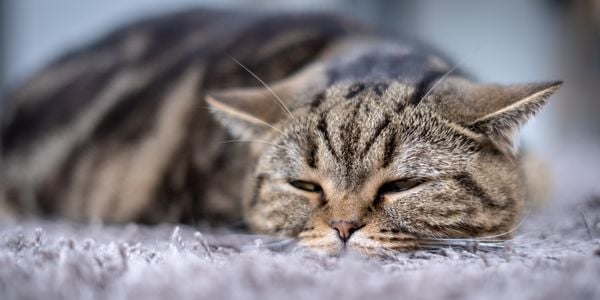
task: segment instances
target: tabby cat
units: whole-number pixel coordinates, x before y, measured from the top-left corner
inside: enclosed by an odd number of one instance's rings
[[[249,14],[204,10],[195,10],[144,20],[121,29],[89,46],[68,53],[11,92],[4,106],[1,132],[2,210],[3,214],[61,216],[81,221],[100,220],[111,222],[169,222],[230,224],[243,220],[253,232],[295,238],[302,245],[334,255],[348,249],[368,254],[417,248],[426,241],[439,238],[507,238],[522,216],[526,193],[520,155],[514,141],[520,127],[540,109],[560,86],[560,82],[503,86],[476,83],[446,59],[429,48],[342,18],[324,14]]]

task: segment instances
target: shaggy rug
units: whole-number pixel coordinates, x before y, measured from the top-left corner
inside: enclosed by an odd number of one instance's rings
[[[350,254],[339,257],[323,256],[294,247],[292,242],[224,231],[204,230],[185,226],[165,225],[150,227],[132,224],[121,226],[71,223],[64,221],[30,220],[0,225],[0,299],[395,299],[600,299],[600,197],[580,192],[573,201],[555,201],[544,209],[528,213],[513,240],[503,243],[460,243],[434,250],[390,254],[377,260]],[[576,182],[587,173],[576,168],[574,173],[560,171],[566,181]],[[577,157],[563,165],[572,169],[577,166]],[[588,183],[599,179],[594,172],[587,176]],[[581,159],[581,168],[590,165],[589,160]],[[557,193],[562,197],[570,190]]]

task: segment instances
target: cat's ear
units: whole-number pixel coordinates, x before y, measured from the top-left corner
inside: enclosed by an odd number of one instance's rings
[[[475,119],[464,124],[468,129],[486,136],[493,145],[506,154],[512,155],[516,155],[516,142],[519,130],[525,123],[546,105],[551,95],[555,93],[563,82],[552,82],[520,85],[502,86],[479,86],[477,95],[479,95],[478,99],[473,99],[488,109],[484,109],[480,108],[481,115]]]
[[[206,100],[217,119],[236,137],[248,138],[257,137],[270,130],[277,130],[273,125],[283,119],[291,117],[291,111],[295,107],[303,104],[297,99],[298,95],[319,87],[324,83],[324,68],[320,65],[312,65],[305,68],[293,75],[263,88],[239,88],[217,91],[209,91],[206,96]]]

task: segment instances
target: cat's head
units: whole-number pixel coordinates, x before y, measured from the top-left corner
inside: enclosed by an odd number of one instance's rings
[[[246,219],[252,229],[260,233],[296,237],[301,245],[335,254],[347,249],[369,254],[387,250],[414,249],[437,238],[508,237],[511,230],[519,221],[524,203],[524,186],[514,139],[519,128],[546,103],[548,98],[560,86],[559,82],[512,86],[478,85],[460,77],[447,76],[431,91],[419,91],[418,86],[389,81],[365,82],[343,82],[320,88],[313,88],[321,78],[309,78],[311,88],[307,88],[306,80],[292,79],[272,86],[279,99],[266,89],[240,90],[217,93],[207,99],[217,115],[233,134],[254,141],[252,150],[257,161],[254,172],[249,179],[244,203]]]

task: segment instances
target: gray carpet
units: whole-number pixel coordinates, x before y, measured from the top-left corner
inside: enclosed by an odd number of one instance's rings
[[[588,185],[595,183],[597,162],[593,164],[577,154],[557,168],[569,189],[557,191],[558,197],[572,196],[569,201],[554,201],[543,210],[529,212],[513,240],[500,247],[496,245],[459,244],[438,250],[395,254],[379,259],[370,259],[351,254],[340,257],[321,256],[295,247],[290,243],[263,237],[202,230],[184,226],[168,225],[149,227],[131,224],[123,226],[85,225],[60,221],[29,220],[0,225],[0,299],[347,299],[600,299],[600,198],[577,186],[585,176]]]

